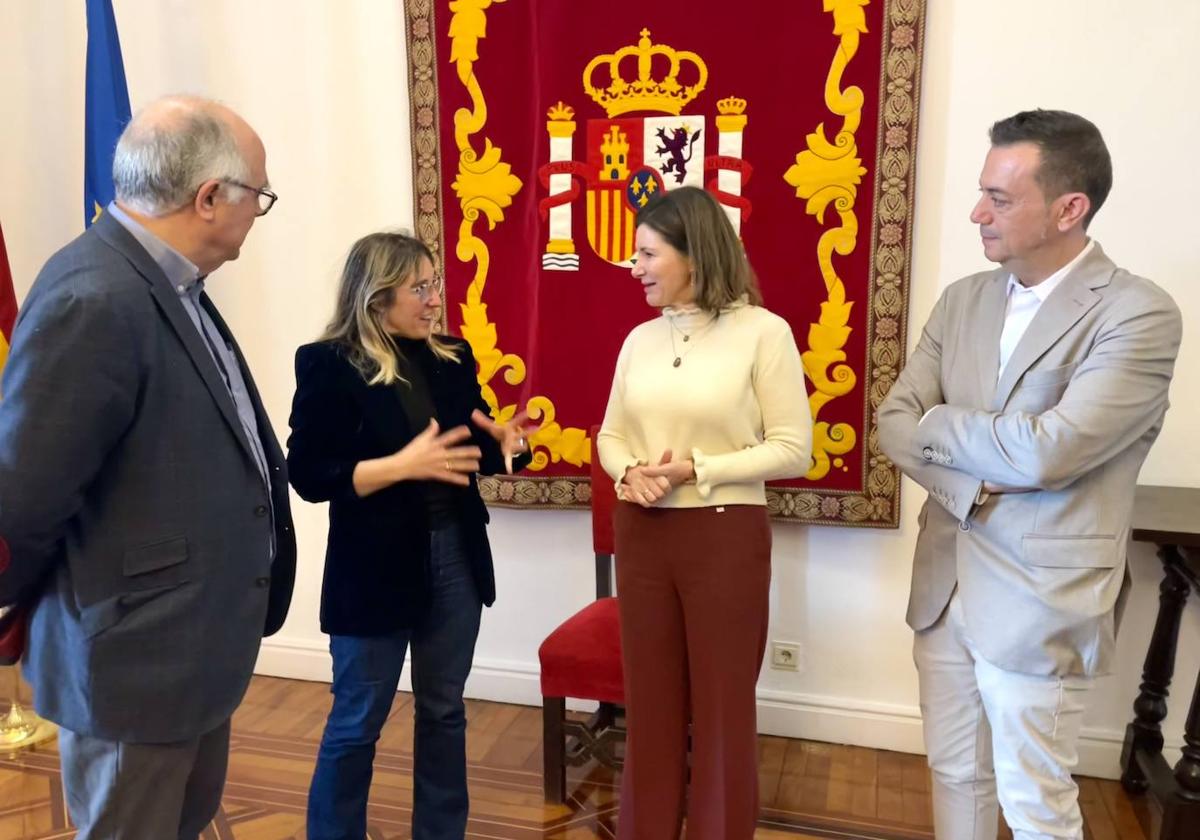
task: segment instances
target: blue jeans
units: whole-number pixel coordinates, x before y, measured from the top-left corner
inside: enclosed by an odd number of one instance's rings
[[[308,801],[308,837],[312,840],[362,840],[366,835],[366,813],[376,743],[393,703],[407,648],[411,642],[415,717],[412,840],[460,840],[464,837],[469,805],[466,774],[464,685],[471,667],[482,607],[458,528],[452,527],[431,534],[431,602],[419,625],[380,637],[331,636],[330,647],[334,665],[333,704],[322,739]]]

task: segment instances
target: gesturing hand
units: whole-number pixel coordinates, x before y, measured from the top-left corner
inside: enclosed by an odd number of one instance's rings
[[[694,478],[693,464],[690,460],[672,461],[673,453],[668,449],[662,455],[657,465],[635,465],[627,470],[623,480],[623,497],[644,507],[651,507],[664,497],[674,488]]]
[[[469,476],[478,471],[481,454],[479,447],[459,445],[470,438],[471,432],[466,426],[459,426],[443,433],[434,418],[428,427],[392,456],[397,473],[404,479],[433,480],[463,486],[469,485]]]
[[[527,439],[532,430],[527,430],[523,425],[528,415],[524,412],[520,412],[506,423],[498,423],[480,410],[476,409],[471,416],[472,421],[482,430],[486,432],[498,442],[505,460],[506,472],[512,475],[512,461],[516,455],[526,452],[529,448]]]

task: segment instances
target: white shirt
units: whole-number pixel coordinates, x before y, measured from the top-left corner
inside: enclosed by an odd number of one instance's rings
[[[1094,248],[1094,240],[1089,239],[1086,246],[1076,257],[1040,283],[1030,287],[1023,286],[1014,274],[1008,277],[1008,295],[1005,320],[1001,335],[998,379],[1002,374],[1014,350],[1042,304],[1069,273]],[[933,406],[922,415],[918,425],[940,406]]]
[[[1087,244],[1075,258],[1040,283],[1030,287],[1023,286],[1014,275],[1010,275],[1008,281],[1008,293],[1005,320],[1001,336],[998,377],[1003,375],[1004,370],[1015,348],[1031,323],[1042,304],[1067,275],[1094,247],[1094,241],[1089,239]]]

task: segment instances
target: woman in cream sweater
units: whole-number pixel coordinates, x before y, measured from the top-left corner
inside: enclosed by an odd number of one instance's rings
[[[624,659],[628,736],[618,837],[622,840],[660,840],[678,837],[686,805],[689,840],[738,840],[752,838],[758,811],[755,689],[767,634],[771,536],[765,505],[765,480],[803,475],[810,465],[812,425],[800,355],[787,322],[763,308],[754,275],[739,240],[718,202],[704,190],[686,187],[662,194],[637,213],[635,279],[642,284],[647,303],[662,314],[631,331],[620,353],[598,446],[604,469],[615,479],[620,500],[615,516],[617,572]],[[688,722],[692,725],[690,794],[686,796]]]

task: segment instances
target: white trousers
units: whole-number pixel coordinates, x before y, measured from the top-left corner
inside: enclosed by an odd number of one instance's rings
[[[1033,675],[1007,671],[990,664],[979,655],[966,630],[957,590],[945,612],[935,625],[915,635],[914,658],[918,669],[925,744],[932,774],[935,835],[938,840],[995,840],[998,829],[998,801],[1016,840],[1083,840],[1082,819],[1077,800],[1079,791],[1070,774],[1078,760],[1077,748],[1086,697],[1094,678]]]

